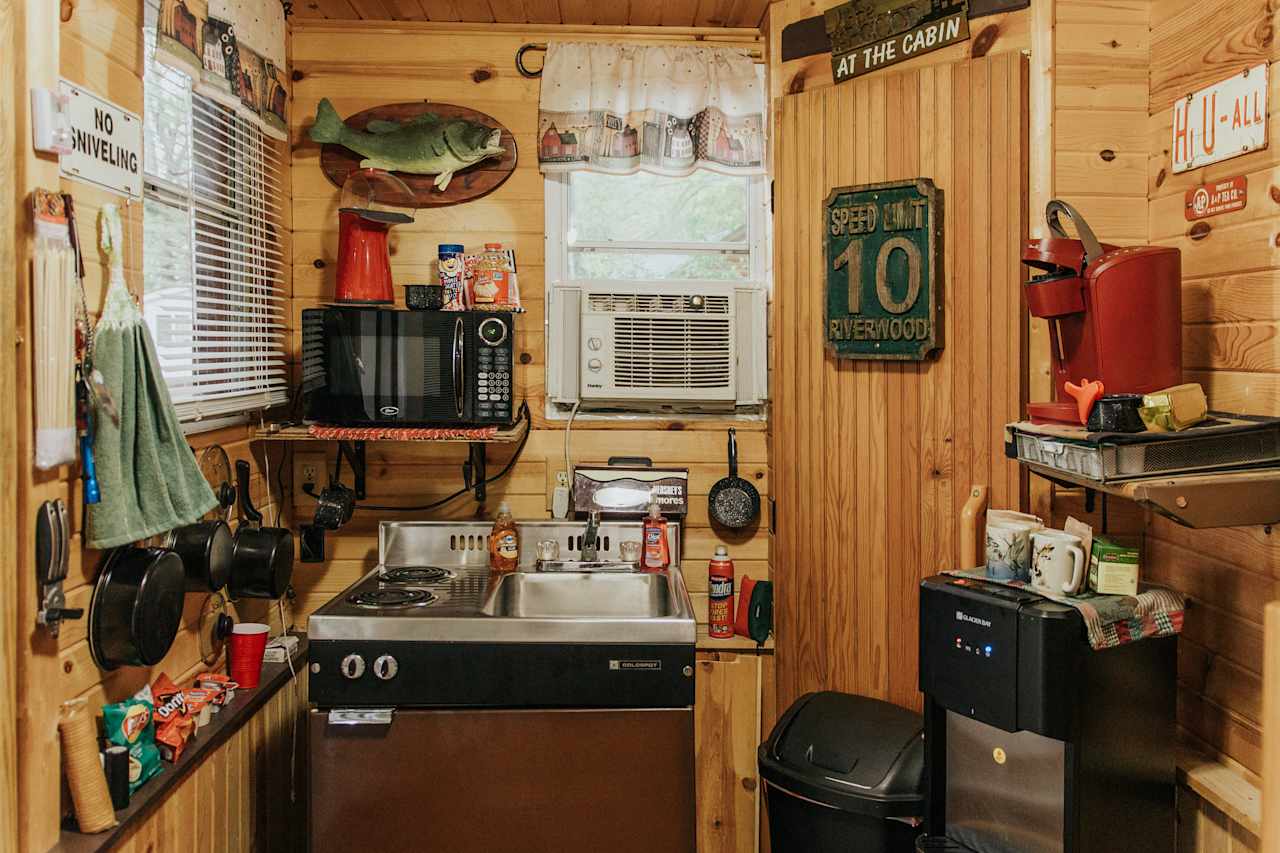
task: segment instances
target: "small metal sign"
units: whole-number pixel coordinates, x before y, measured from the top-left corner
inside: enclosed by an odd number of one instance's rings
[[[836,188],[824,199],[823,212],[825,275],[825,336],[827,349],[838,358],[922,360],[943,346],[943,324],[940,316],[942,280],[943,194],[928,177],[911,180]]]
[[[1175,103],[1171,147],[1172,171],[1176,174],[1258,150],[1267,147],[1267,114],[1268,64],[1262,63],[1191,94]]]
[[[1188,222],[1244,209],[1247,204],[1247,176],[1237,176],[1226,180],[1198,186],[1187,190],[1185,197],[1185,217]]]
[[[60,156],[60,171],[62,176],[88,182],[132,198],[140,198],[142,193],[143,139],[142,121],[139,116],[103,99],[72,83],[62,79],[59,92],[69,97],[68,113],[72,135],[73,153]]]
[[[963,0],[919,0],[903,3],[898,0],[852,0],[824,12],[824,23],[831,45],[833,75],[836,82],[841,82],[969,38],[967,3]]]

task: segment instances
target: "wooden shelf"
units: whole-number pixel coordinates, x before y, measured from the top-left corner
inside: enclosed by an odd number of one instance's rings
[[[266,441],[323,442],[343,441],[472,444],[487,444],[514,443],[520,441],[529,428],[529,420],[523,419],[509,428],[499,430],[491,437],[485,438],[465,437],[443,438],[387,438],[377,437],[344,439],[322,438],[313,436],[306,425],[292,424],[287,425],[269,424],[253,431],[251,439]],[[370,430],[372,436],[377,430]]]
[[[1261,791],[1257,785],[1238,770],[1184,744],[1179,746],[1177,757],[1178,778],[1180,782],[1254,835],[1261,837],[1262,815],[1262,800]]]
[[[775,637],[771,634],[764,644],[758,644],[752,639],[736,635],[731,638],[713,638],[709,636],[707,625],[699,623],[697,629],[696,650],[700,652],[763,652],[772,653],[775,647]]]
[[[239,689],[234,700],[220,710],[186,747],[176,763],[163,762],[163,772],[143,785],[134,793],[127,808],[116,812],[117,826],[100,833],[86,834],[78,832],[70,819],[65,823],[58,842],[48,853],[87,853],[109,849],[125,837],[128,831],[148,818],[170,792],[185,780],[207,756],[220,747],[234,734],[251,721],[254,715],[280,690],[290,684],[291,672],[288,663],[263,663],[259,687],[251,689]],[[307,657],[307,641],[305,636],[295,634],[301,640],[293,656],[293,670],[301,676]]]
[[[1280,468],[1256,469],[1154,477],[1110,483],[1104,483],[1041,465],[1023,461],[1023,465],[1032,472],[1053,482],[1070,487],[1079,487],[1131,500],[1188,527],[1195,528],[1231,527],[1280,523]]]

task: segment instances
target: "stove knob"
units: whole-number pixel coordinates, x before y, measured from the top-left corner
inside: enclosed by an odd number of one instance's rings
[[[343,658],[340,664],[340,670],[344,676],[348,679],[354,680],[359,678],[364,674],[365,668],[365,661],[359,654],[350,654]]]
[[[382,655],[373,662],[373,671],[376,677],[381,680],[388,681],[394,678],[398,671],[398,664],[395,658],[390,655]]]

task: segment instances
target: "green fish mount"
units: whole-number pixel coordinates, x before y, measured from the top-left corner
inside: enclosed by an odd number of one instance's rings
[[[455,172],[486,159],[503,156],[507,149],[500,145],[501,130],[464,119],[444,119],[434,113],[426,113],[400,122],[378,119],[369,122],[364,131],[351,128],[340,118],[328,98],[319,101],[316,119],[310,130],[310,138],[317,143],[341,145],[364,157],[360,164],[361,168],[374,168],[413,174],[437,175],[434,185],[441,192],[446,190]]]

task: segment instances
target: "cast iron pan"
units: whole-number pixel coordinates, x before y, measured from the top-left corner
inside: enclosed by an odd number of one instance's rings
[[[90,607],[88,640],[92,657],[100,669],[113,670],[121,666],[150,666],[160,662],[169,650],[181,623],[186,581],[181,558],[173,551],[161,548],[121,547],[109,552],[100,569]]]
[[[294,559],[294,540],[291,532],[287,529],[261,526],[263,515],[253,505],[250,493],[250,466],[245,460],[238,460],[236,464],[237,486],[243,518],[235,534],[229,588],[232,597],[277,599],[284,595],[289,585]],[[252,522],[258,527],[249,527]]]
[[[738,529],[746,527],[757,520],[761,509],[761,500],[757,488],[746,480],[738,477],[736,431],[728,429],[728,476],[714,483],[709,495],[709,513],[713,521],[727,528]]]
[[[226,586],[231,573],[234,539],[229,526],[221,520],[199,522],[173,530],[170,546],[182,559],[186,575],[186,586],[189,591],[217,592]]]

